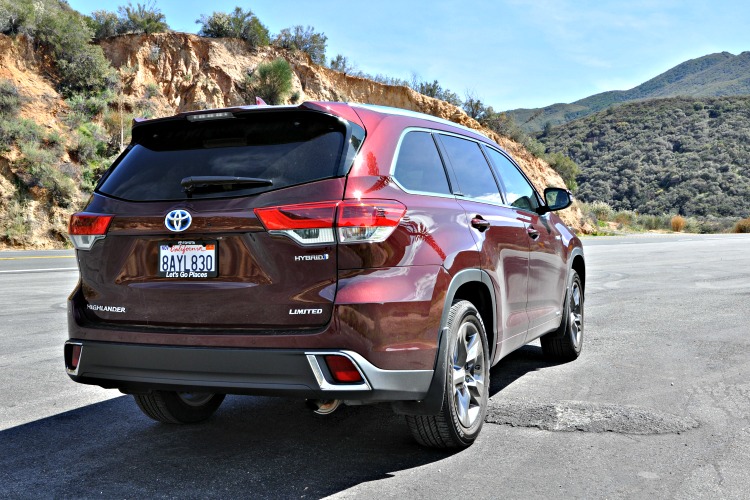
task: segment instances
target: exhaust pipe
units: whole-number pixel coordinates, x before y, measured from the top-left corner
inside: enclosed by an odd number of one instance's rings
[[[327,400],[315,400],[308,399],[306,402],[307,407],[311,409],[315,413],[321,415],[328,415],[334,412],[342,403],[342,401],[337,399]]]

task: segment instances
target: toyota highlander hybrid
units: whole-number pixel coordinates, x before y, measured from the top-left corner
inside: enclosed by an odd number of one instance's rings
[[[581,242],[554,212],[571,205],[571,194],[565,189],[549,188],[540,196],[513,159],[495,143],[467,128],[426,115],[390,108],[358,104],[307,102],[297,106],[253,106],[183,113],[167,118],[133,121],[132,142],[101,178],[85,210],[70,217],[69,234],[75,248],[81,277],[68,302],[68,340],[64,347],[65,367],[72,380],[131,393],[143,413],[163,423],[191,423],[207,420],[229,393],[303,398],[320,413],[332,412],[339,404],[388,403],[403,416],[419,444],[436,447],[466,447],[479,435],[488,406],[490,367],[524,344],[541,337],[543,354],[557,360],[574,360],[582,350],[585,267]]]

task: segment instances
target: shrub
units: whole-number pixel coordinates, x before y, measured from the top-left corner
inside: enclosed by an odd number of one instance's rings
[[[573,160],[561,153],[552,153],[546,156],[546,158],[549,164],[561,177],[565,183],[568,189],[572,191],[577,189],[576,177],[580,172],[578,165]]]
[[[585,210],[591,213],[595,216],[597,220],[606,221],[611,221],[614,214],[614,212],[611,206],[605,202],[601,201],[596,201],[589,204],[584,204]]]
[[[147,84],[145,88],[144,95],[145,99],[151,99],[151,98],[160,96],[161,92],[158,85],[152,82]]]
[[[108,145],[106,132],[98,125],[90,123],[80,125],[76,131],[76,143],[70,152],[80,163],[87,163],[93,159],[107,154]]]
[[[0,216],[0,225],[3,239],[12,245],[22,245],[26,243],[31,232],[30,223],[34,220],[27,216],[28,208],[27,204],[17,199],[12,199],[7,206],[4,214]]]
[[[79,113],[88,119],[96,117],[102,113],[108,106],[110,96],[102,95],[87,96],[82,94],[73,94],[65,101],[73,112]]]
[[[627,210],[623,210],[615,213],[614,218],[614,222],[624,226],[633,226],[637,219],[637,215],[632,211]]]
[[[290,28],[282,29],[273,42],[277,46],[291,50],[299,50],[308,54],[313,62],[320,65],[325,65],[325,55],[327,39],[324,33],[316,33],[312,26],[303,27],[302,25],[297,25]]]
[[[676,215],[671,218],[671,225],[672,231],[676,232],[680,232],[684,230],[687,222],[685,218],[679,215]]]
[[[750,218],[746,218],[736,222],[732,230],[733,233],[750,233]]]
[[[67,3],[56,0],[16,0],[12,2],[4,2],[0,8],[0,29],[7,34],[24,33],[32,38],[36,47],[41,47],[46,50],[59,75],[59,89],[66,95],[78,92],[98,92],[114,84],[117,78],[100,47],[89,44],[94,32],[84,16],[70,8]]]
[[[254,104],[254,96],[260,97],[268,104],[273,105],[283,103],[291,91],[293,74],[288,62],[282,58],[278,58],[269,63],[263,63],[259,65],[254,72],[246,77],[246,87],[249,100]]]
[[[210,16],[201,15],[201,18],[195,21],[202,26],[198,33],[201,36],[215,38],[238,38],[246,41],[250,47],[267,46],[270,42],[270,35],[268,30],[252,12],[251,10],[244,11],[241,7],[236,7],[232,13],[215,12]]]
[[[149,34],[158,33],[167,31],[169,28],[166,22],[164,14],[157,8],[154,1],[142,4],[137,3],[135,7],[130,3],[126,6],[120,6],[118,9],[119,18],[122,25],[122,31],[127,33],[142,34],[140,33]]]
[[[16,86],[9,80],[3,78],[0,82],[0,116],[5,115],[14,115],[19,111],[21,104],[21,97]]]
[[[643,215],[638,217],[638,223],[648,230],[656,230],[665,228],[664,222],[660,216],[656,215]]]
[[[8,117],[0,120],[0,149],[6,149],[18,141],[35,142],[40,142],[44,135],[40,126],[34,122],[30,120],[13,117]]]

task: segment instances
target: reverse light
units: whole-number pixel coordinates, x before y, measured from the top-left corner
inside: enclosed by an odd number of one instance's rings
[[[335,382],[344,383],[353,383],[362,382],[363,379],[359,371],[351,360],[345,356],[333,355],[326,355],[325,360],[326,364]]]
[[[270,234],[283,234],[304,245],[330,244],[335,242],[336,234],[340,243],[369,243],[382,242],[392,234],[406,211],[406,207],[399,202],[388,200],[368,200],[358,201],[349,200],[345,201],[299,204],[255,209],[255,213]]]
[[[339,242],[344,243],[381,242],[390,236],[398,225],[406,210],[404,205],[395,201],[388,201],[366,200],[364,201],[345,201],[340,204],[337,222]]]
[[[113,216],[107,215],[84,213],[76,213],[71,216],[68,227],[68,234],[75,248],[79,250],[89,250],[95,242],[105,237]]]

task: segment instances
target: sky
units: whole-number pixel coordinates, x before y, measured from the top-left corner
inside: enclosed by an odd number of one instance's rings
[[[469,92],[497,111],[519,108],[535,108],[561,102],[569,103],[603,91],[630,89],[689,59],[724,51],[734,54],[750,50],[750,3],[746,0],[636,0],[622,1],[598,0],[466,0],[462,2],[445,0],[313,1],[259,0],[245,3],[238,0],[157,0],[154,5],[162,11],[171,30],[196,33],[200,26],[195,22],[201,15],[232,11],[236,5],[251,10],[273,34],[293,25],[311,26],[328,37],[326,55],[328,60],[341,53],[361,71],[409,80],[416,74],[421,80],[437,82],[464,98]],[[67,0],[72,7],[85,15],[100,9],[115,11],[127,1],[87,0]]]

